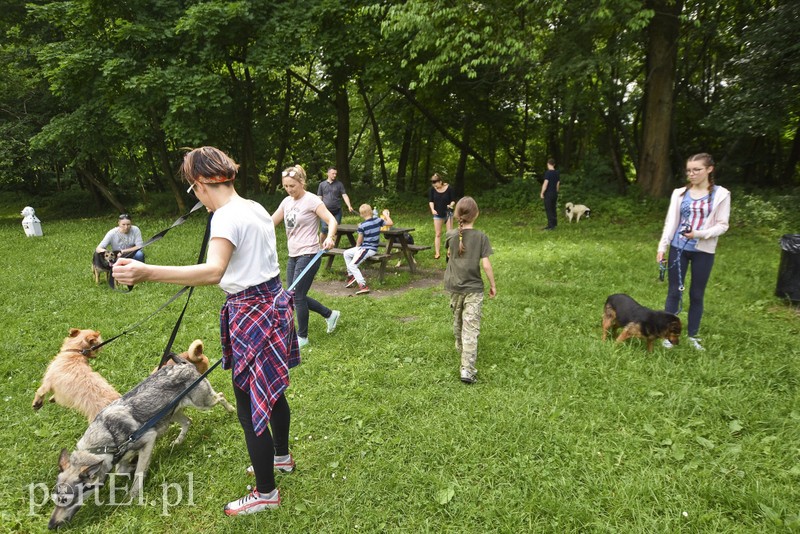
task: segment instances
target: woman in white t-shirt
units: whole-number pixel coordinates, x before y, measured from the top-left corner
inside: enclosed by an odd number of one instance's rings
[[[338,228],[336,220],[319,197],[306,191],[306,173],[299,164],[284,170],[282,174],[282,185],[288,195],[271,216],[275,226],[283,222],[286,230],[288,251],[286,286],[291,285],[296,277],[303,271],[320,249],[317,231],[320,219],[327,224],[328,232],[322,246],[326,250],[333,248],[335,236]],[[307,295],[321,262],[319,258],[308,272],[295,286],[294,293],[298,340],[300,348],[308,344],[308,330],[309,310],[316,312],[326,319],[328,334],[334,331],[340,314],[339,310],[332,310]]]
[[[206,261],[195,265],[176,266],[148,265],[131,259],[121,258],[114,265],[114,277],[120,284],[131,285],[144,281],[155,281],[187,286],[219,285],[228,295],[220,314],[223,368],[231,370],[239,422],[242,426],[256,484],[244,497],[230,502],[223,509],[227,515],[248,514],[279,507],[280,496],[273,471],[291,472],[296,464],[289,450],[290,409],[284,393],[289,384],[289,370],[300,363],[300,354],[294,330],[291,302],[281,286],[274,225],[271,216],[259,203],[238,196],[233,184],[240,166],[222,151],[213,147],[201,147],[186,154],[181,171],[185,180],[191,184],[187,192],[193,194],[214,214],[210,224],[210,238]]]

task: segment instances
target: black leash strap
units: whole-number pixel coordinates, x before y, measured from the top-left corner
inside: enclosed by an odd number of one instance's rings
[[[194,287],[188,286],[184,286],[156,310],[146,317],[123,330],[122,332],[102,342],[87,349],[80,351],[83,355],[87,356],[92,352],[97,350],[103,346],[131,332],[145,322],[157,314],[189,290],[189,295],[173,331],[165,352],[168,360],[171,348],[185,312],[194,289]],[[212,215],[210,212],[209,215],[198,259],[198,264],[202,261],[205,255],[209,239],[210,231],[210,222]],[[162,363],[158,366],[160,368],[166,360],[162,357]],[[191,212],[181,218],[185,220]],[[194,212],[197,206],[191,210]],[[197,204],[202,206],[202,202]],[[173,227],[178,225],[174,223]]]
[[[173,302],[190,288],[189,286],[185,286],[177,292],[168,300],[163,304],[159,308],[143,319],[126,328],[120,333],[106,340],[99,344],[93,346],[88,349],[84,349],[80,351],[83,355],[89,355],[89,353],[93,352],[105,345],[124,335],[129,334],[142,324],[157,314]]]
[[[160,240],[172,229],[185,223],[190,215],[204,206],[199,200],[192,208],[190,211],[176,219],[170,226],[154,235],[141,245],[133,248],[125,253],[122,257],[131,258],[138,251],[151,244]],[[113,289],[122,292],[128,293],[133,290],[133,286],[129,286],[127,291],[117,289],[113,276],[109,276],[109,286]]]
[[[192,213],[204,207],[203,203],[198,201],[192,208],[191,210],[174,221],[171,226],[157,233],[141,245],[132,249],[125,254],[133,256],[132,255],[139,250],[163,238],[171,229],[184,223]]]
[[[160,369],[171,357],[171,351],[178,331],[195,288],[193,285],[190,289],[183,308],[173,328],[171,335],[162,355],[158,368]],[[209,212],[203,239],[198,256],[197,264],[202,263],[205,258],[210,237],[210,227],[213,214]],[[190,286],[186,286],[185,289]]]

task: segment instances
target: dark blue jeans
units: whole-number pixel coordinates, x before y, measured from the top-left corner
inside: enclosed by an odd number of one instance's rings
[[[680,257],[680,267],[681,281],[678,277],[678,267],[675,263],[679,249],[671,246],[669,252],[668,265],[669,287],[665,307],[666,312],[677,313],[680,307],[681,295],[679,287],[685,284],[687,272],[691,266],[691,285],[689,291],[689,302],[687,334],[692,337],[698,334],[704,306],[704,294],[714,262],[715,255],[698,251],[682,251]]]
[[[547,219],[547,228],[555,228],[557,225],[557,204],[558,192],[545,192],[543,201]]]
[[[330,213],[333,215],[337,222],[337,223],[341,223],[342,217],[342,213],[343,213],[341,208],[337,209],[329,209]],[[327,235],[328,229],[328,224],[324,221],[320,220],[320,232]]]
[[[304,338],[308,338],[308,332],[309,310],[316,312],[326,319],[331,316],[332,311],[324,305],[307,295],[312,283],[321,263],[321,257],[303,277],[297,284],[294,289],[294,299],[297,322],[297,335]],[[289,257],[287,263],[287,287],[291,285],[313,258],[315,254],[308,254],[295,257]]]

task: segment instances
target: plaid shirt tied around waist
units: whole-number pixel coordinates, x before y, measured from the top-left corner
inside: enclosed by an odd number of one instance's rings
[[[282,289],[279,276],[270,280],[228,296],[220,314],[221,339],[224,369],[232,369],[234,385],[243,391],[249,392],[252,409],[252,421],[256,435],[261,435],[267,427],[274,403],[289,385],[289,369],[300,364],[300,353],[295,332],[293,310],[293,296]]]

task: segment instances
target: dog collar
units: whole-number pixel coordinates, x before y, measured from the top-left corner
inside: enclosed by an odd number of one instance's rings
[[[90,349],[65,349],[64,352],[76,352],[88,357],[91,355],[94,349],[92,348],[88,348]]]
[[[119,447],[113,446],[104,446],[100,447],[93,447],[84,450],[87,452],[97,455],[107,454],[116,455],[119,451]]]

